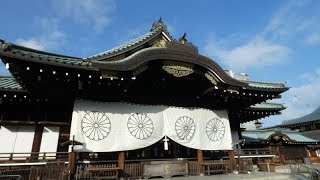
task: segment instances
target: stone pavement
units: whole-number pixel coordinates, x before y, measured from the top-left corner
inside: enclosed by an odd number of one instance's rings
[[[303,180],[307,179],[301,176],[293,175],[292,175],[290,171],[290,167],[288,166],[277,166],[275,172],[259,172],[256,167],[257,166],[254,166],[254,170],[249,174],[238,174],[234,173],[222,174],[207,176],[184,176],[169,178],[151,178],[154,179],[164,179],[185,180],[213,180],[211,179],[218,180],[248,180],[246,179],[253,180],[288,180],[292,179],[297,180]]]

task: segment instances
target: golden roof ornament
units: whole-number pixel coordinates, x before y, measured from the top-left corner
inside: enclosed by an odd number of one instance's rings
[[[167,31],[167,27],[162,20],[161,16],[158,21],[154,22],[152,25],[152,27],[150,31],[153,31],[161,27],[162,27],[164,31]]]
[[[198,47],[194,45],[186,39],[186,33],[185,33],[177,40],[175,39],[171,41],[168,41],[166,45],[167,48],[172,48],[184,51],[188,53],[194,54],[198,54]]]

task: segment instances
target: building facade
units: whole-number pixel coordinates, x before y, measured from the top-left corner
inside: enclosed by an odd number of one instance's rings
[[[11,144],[6,146],[0,145],[1,153],[59,152],[67,151],[67,147],[59,146],[64,142],[69,140],[81,142],[81,146],[75,146],[74,150],[79,152],[83,158],[90,158],[96,152],[101,160],[123,158],[134,159],[195,158],[212,157],[212,150],[223,150],[233,156],[233,146],[241,137],[240,123],[256,120],[267,116],[279,114],[284,108],[281,104],[271,104],[264,101],[280,97],[288,88],[282,83],[258,82],[234,77],[221,68],[214,60],[200,54],[197,47],[187,40],[185,34],[179,39],[172,38],[165,25],[161,19],[153,23],[151,30],[145,34],[124,44],[96,55],[84,58],[63,55],[31,49],[2,40],[0,40],[0,57],[13,77],[0,77],[0,111],[1,115],[0,124],[1,143]]]

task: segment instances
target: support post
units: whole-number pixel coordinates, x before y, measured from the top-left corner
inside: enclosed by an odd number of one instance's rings
[[[311,156],[310,151],[306,148],[308,147],[305,147],[306,157],[310,158]]]
[[[36,125],[35,128],[35,132],[33,141],[32,148],[31,160],[37,160],[39,156],[39,154],[41,143],[42,138],[43,130],[44,127],[41,125]]]
[[[236,168],[236,163],[234,155],[234,151],[232,150],[228,150],[229,157],[230,161],[230,166],[232,171],[234,171]]]
[[[121,169],[120,176],[123,176],[124,175],[125,165],[125,151],[122,151],[118,153],[118,167],[122,168]]]
[[[69,151],[68,162],[68,169],[70,177],[70,179],[72,179],[75,173],[75,169],[76,157],[76,152],[72,152],[74,151],[70,152]]]
[[[280,161],[281,164],[285,164],[285,160],[284,155],[281,154],[280,148],[281,147],[277,146],[277,153],[279,157]]]
[[[200,174],[198,175],[203,176],[204,174],[204,166],[201,165],[204,163],[203,156],[203,151],[199,149],[197,149],[197,156],[198,164],[199,172]]]

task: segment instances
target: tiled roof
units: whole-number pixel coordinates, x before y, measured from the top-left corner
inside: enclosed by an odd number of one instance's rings
[[[243,140],[244,138],[246,142],[258,142],[266,140],[273,134],[276,133],[274,130],[245,130],[247,131],[243,131],[242,134]],[[286,130],[282,130],[281,133],[287,136],[292,140],[298,142],[311,142],[309,143],[315,142],[313,143],[318,142],[318,140],[312,139],[305,136],[299,132],[297,131]]]
[[[234,73],[230,70],[225,70],[226,73],[233,78],[246,83],[250,86],[248,87],[250,87],[258,89],[287,89],[289,88],[285,86],[285,83],[279,82],[269,82],[253,81],[248,79],[248,75],[244,73]]]
[[[13,77],[10,77],[0,76],[0,90],[9,91],[24,91],[23,89]]]
[[[284,83],[275,83],[265,82],[251,81],[247,80],[243,80],[243,82],[249,83],[247,84],[251,87],[266,89],[288,89],[285,85]]]
[[[11,43],[5,41],[0,39],[0,55],[5,56],[11,57],[15,57],[17,56],[21,58],[25,58],[28,59],[32,58],[36,60],[41,61],[44,63],[64,64],[80,66],[89,67],[91,66],[91,63],[80,58],[76,57],[69,56],[51,53],[50,52],[42,51],[37,50],[18,45]]]
[[[128,42],[113,48],[98,54],[87,58],[87,59],[91,59],[91,58],[103,56],[115,53],[121,51],[125,49],[127,49],[141,42],[143,42],[150,37],[156,33],[158,31],[151,31],[139,37]]]
[[[316,130],[314,130],[308,131],[300,132],[302,135],[307,137],[313,139],[320,141],[320,129]]]
[[[316,121],[320,121],[320,107],[319,107],[311,113],[306,115],[299,118],[283,121],[281,125],[278,126],[282,127],[281,126],[297,124],[309,122]]]
[[[91,56],[87,58],[84,59],[89,60],[99,60],[100,57],[107,58],[117,55],[140,46],[140,45],[144,44],[148,42],[156,37],[161,34],[164,34],[165,37],[171,39],[171,37],[167,30],[167,26],[163,23],[161,19],[160,20],[154,23],[152,29],[148,32],[130,41],[113,48],[93,56]]]
[[[286,108],[282,105],[284,104],[272,103],[267,102],[264,102],[250,106],[250,108],[257,109],[281,109],[281,110]]]

